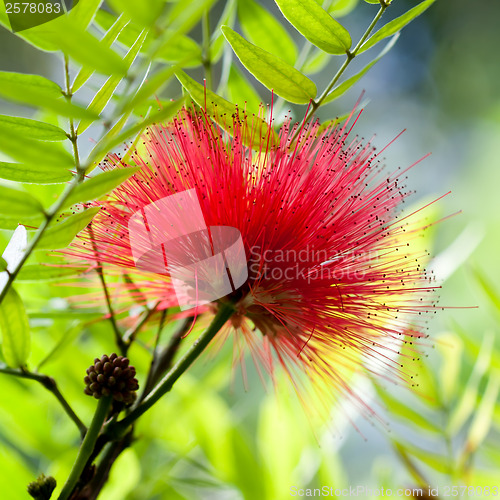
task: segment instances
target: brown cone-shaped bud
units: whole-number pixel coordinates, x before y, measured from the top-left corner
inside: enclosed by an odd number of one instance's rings
[[[49,500],[56,486],[56,481],[53,477],[49,476],[47,477],[42,473],[37,480],[28,484],[27,490],[30,496],[37,500]]]
[[[134,367],[129,365],[129,359],[114,353],[109,356],[103,355],[100,359],[95,357],[94,364],[87,369],[87,374],[84,379],[86,385],[85,394],[93,396],[98,399],[102,397],[111,395],[114,400],[124,403],[128,405],[133,403],[136,397],[136,392],[139,386],[136,377],[135,379],[136,371]]]

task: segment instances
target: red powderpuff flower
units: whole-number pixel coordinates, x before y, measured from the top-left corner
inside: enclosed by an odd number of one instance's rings
[[[291,125],[289,121],[282,126],[277,140],[270,130],[257,140],[260,131],[245,117],[233,116],[232,137],[225,133],[201,111],[184,110],[168,124],[148,129],[138,150],[129,151],[127,162],[115,154],[110,154],[103,164],[104,169],[139,166],[140,170],[119,187],[104,201],[89,230],[81,234],[71,253],[76,256],[99,262],[137,274],[134,287],[141,290],[142,297],[160,299],[164,308],[178,303],[168,273],[152,273],[136,268],[129,231],[130,219],[152,203],[174,194],[194,189],[208,227],[226,226],[239,229],[248,263],[248,280],[234,292],[197,310],[209,314],[216,311],[222,302],[231,301],[236,311],[217,337],[221,342],[231,334],[236,338],[235,351],[240,358],[240,339],[246,340],[255,360],[272,374],[276,364],[283,366],[296,386],[303,387],[304,373],[318,383],[314,385],[320,394],[333,394],[332,385],[344,393],[352,393],[347,373],[359,371],[367,358],[394,368],[402,379],[406,377],[395,354],[404,338],[422,338],[424,334],[418,315],[432,308],[430,280],[419,263],[420,255],[413,255],[409,249],[410,240],[419,232],[398,216],[400,205],[409,194],[401,183],[404,171],[386,172],[374,147],[356,137],[350,139],[348,125],[321,130],[318,124]],[[244,144],[243,139],[250,137],[260,145],[252,149]]]

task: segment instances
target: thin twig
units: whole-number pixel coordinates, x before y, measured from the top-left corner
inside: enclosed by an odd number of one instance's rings
[[[21,378],[35,380],[41,384],[50,392],[54,395],[61,405],[65,412],[77,426],[83,439],[87,431],[87,428],[77,415],[60,391],[55,380],[51,377],[47,375],[35,372],[31,372],[25,369],[16,369],[4,367],[0,367],[0,373],[15,376]]]

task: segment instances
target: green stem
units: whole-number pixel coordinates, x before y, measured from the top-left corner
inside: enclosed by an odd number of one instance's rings
[[[3,367],[0,367],[0,373],[16,376],[16,377],[34,380],[41,384],[50,392],[54,395],[61,405],[65,412],[77,426],[83,438],[87,431],[87,427],[85,425],[79,418],[64,397],[60,391],[55,380],[53,378],[46,375],[21,369],[15,369]]]
[[[130,414],[113,426],[115,429],[110,429],[112,433],[116,432],[118,436],[122,435],[132,423],[149,409],[163,396],[172,389],[173,385],[203,351],[224,325],[234,312],[234,308],[232,304],[228,303],[223,303],[210,325],[158,384],[147,396],[141,403],[132,410]]]
[[[305,118],[305,122],[309,121],[328,95],[348,67],[352,60],[354,59],[361,47],[370,35],[379,20],[389,5],[389,3],[383,0],[380,0],[381,7],[365,32],[353,50],[346,52],[346,58],[344,62],[332,79],[329,84],[319,98],[315,101],[311,101],[311,106]],[[293,137],[292,141],[295,140],[299,133],[300,128],[298,128]]]
[[[83,472],[94,449],[98,437],[109,410],[112,399],[109,395],[100,399],[95,413],[90,426],[86,434],[69,477],[60,494],[57,500],[67,500],[74,490],[82,473]]]

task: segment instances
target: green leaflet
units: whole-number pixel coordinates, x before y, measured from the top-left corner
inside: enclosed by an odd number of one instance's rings
[[[0,121],[0,150],[7,154],[19,162],[36,165],[41,165],[65,168],[73,168],[74,162],[72,155],[64,149],[61,145],[47,142],[43,142],[26,137],[15,128],[11,128]]]
[[[65,131],[58,127],[47,123],[45,123],[30,119],[12,116],[0,115],[0,125],[6,125],[9,129],[32,138],[45,141],[61,141],[68,138]]]
[[[119,185],[139,170],[140,170],[140,167],[134,167],[132,168],[116,169],[99,174],[87,180],[76,187],[68,198],[65,203],[65,208],[79,202],[84,202],[96,199],[108,193]]]
[[[242,74],[236,65],[232,65],[230,69],[227,85],[227,90],[230,100],[236,104],[242,109],[246,109],[247,113],[253,112],[257,113],[261,104],[261,98],[253,87]]]
[[[399,37],[398,32],[389,42],[376,58],[367,65],[359,72],[346,80],[339,85],[329,93],[323,101],[324,104],[332,101],[336,99],[346,92],[350,88],[354,85],[377,63],[394,45]]]
[[[34,165],[18,163],[0,162],[0,178],[21,183],[48,184],[63,183],[71,180],[73,176],[70,170],[41,165]]]
[[[75,236],[89,224],[92,219],[99,211],[101,207],[93,207],[89,209],[71,216],[59,223],[49,227],[44,233],[39,242],[36,248],[43,249],[58,249],[67,247],[71,243]]]
[[[318,47],[328,53],[333,54],[343,54],[347,52],[352,45],[352,41],[348,31],[342,25],[336,21],[314,0],[274,0],[284,16],[305,38]]]
[[[25,365],[30,353],[30,334],[28,318],[22,301],[20,297],[13,287],[10,287],[2,302],[0,304],[0,329],[2,333],[2,351],[6,362],[9,367],[19,368]]]
[[[358,54],[359,54],[367,50],[385,38],[393,35],[402,29],[414,19],[421,14],[435,2],[435,0],[425,0],[401,16],[388,23],[371,36],[359,49]]]
[[[39,201],[31,195],[25,192],[5,186],[0,186],[0,213],[2,217],[6,217],[12,219],[16,219],[20,216],[34,217],[43,214],[43,208]]]
[[[209,90],[188,76],[185,72],[178,70],[175,75],[179,81],[188,92],[195,103],[202,108],[207,110],[208,115],[217,123],[231,134],[233,133],[233,116],[239,113],[243,113],[241,109]],[[262,138],[267,138],[271,133],[271,142],[277,143],[278,139],[276,134],[263,119],[255,115],[248,116],[248,127],[244,127],[241,131],[243,135],[242,139],[245,144],[252,146],[258,149],[262,146]]]
[[[292,38],[280,22],[264,8],[253,0],[247,0],[238,3],[238,15],[243,32],[246,38],[266,51],[277,55],[291,66],[295,65],[298,56],[296,46]]]
[[[10,100],[49,110],[61,115],[79,118],[97,118],[97,116],[81,107],[67,102],[63,97],[60,87],[55,83],[39,75],[34,75],[10,72],[0,71],[0,96]]]
[[[301,104],[305,104],[316,97],[317,92],[316,85],[307,77],[278,57],[250,43],[230,28],[222,25],[221,29],[225,37],[242,63],[254,77],[269,89],[274,91],[278,95],[291,102]]]
[[[108,0],[109,5],[118,13],[124,13],[134,21],[134,22],[143,27],[149,27],[153,25],[160,16],[165,2],[162,0],[143,0],[139,2],[136,0]]]

